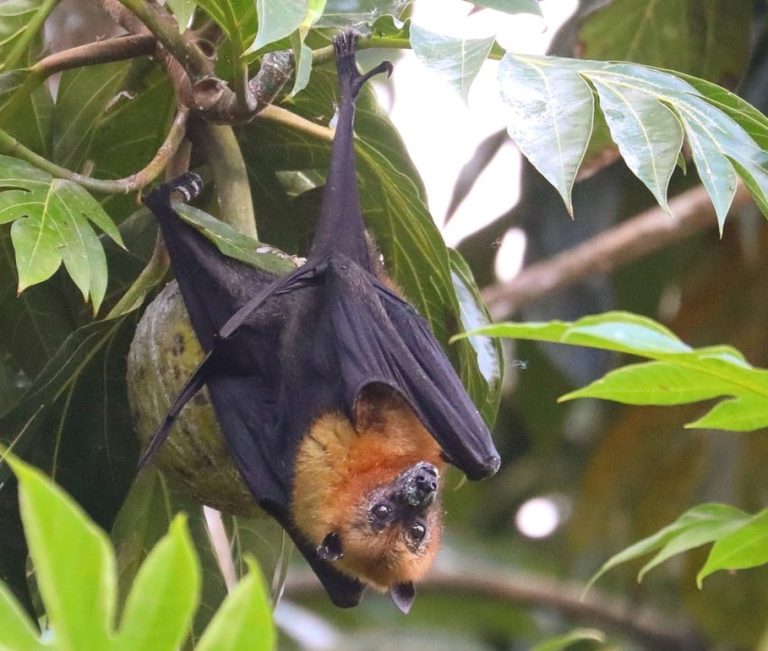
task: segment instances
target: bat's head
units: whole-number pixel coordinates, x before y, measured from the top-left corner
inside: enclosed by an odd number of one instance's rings
[[[355,576],[377,589],[389,590],[397,606],[407,613],[415,594],[412,583],[423,577],[430,567],[438,550],[441,532],[441,509],[438,498],[440,482],[439,471],[432,463],[418,462],[408,467],[389,482],[379,485],[362,495],[343,521],[326,534],[318,548],[318,556],[339,565],[339,569]]]

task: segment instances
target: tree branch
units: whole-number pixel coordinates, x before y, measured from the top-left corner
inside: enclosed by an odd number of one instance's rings
[[[0,130],[0,153],[16,157],[29,163],[49,173],[53,176],[73,181],[94,192],[117,194],[126,194],[146,187],[164,170],[169,160],[177,150],[185,135],[189,109],[184,106],[180,106],[165,140],[149,163],[140,171],[126,178],[114,180],[102,180],[79,174],[55,164],[24,146],[5,131]]]
[[[116,37],[90,43],[51,54],[31,66],[30,70],[42,80],[55,73],[72,68],[88,65],[92,65],[151,55],[154,53],[157,41],[151,34],[136,34]]]
[[[621,266],[639,259],[664,247],[687,237],[693,233],[716,225],[716,215],[709,196],[703,187],[698,187],[682,194],[670,201],[671,216],[659,208],[651,209],[549,259],[524,268],[519,275],[510,281],[489,286],[481,293],[494,320],[502,320],[513,314],[523,306],[594,275],[609,273]],[[751,200],[745,188],[739,185],[731,208],[743,207]]]
[[[450,571],[440,570],[432,571],[418,587],[419,594],[459,594],[463,597],[483,598],[526,607],[554,609],[570,618],[610,628],[636,640],[648,648],[657,651],[704,651],[708,646],[686,623],[673,622],[663,614],[646,608],[642,609],[619,598],[602,594],[593,589],[586,600],[579,598],[584,586],[576,583],[565,583],[544,577],[489,569],[479,571],[474,567]],[[285,595],[292,599],[309,597],[322,593],[322,587],[314,576],[307,572],[289,576],[285,584]]]

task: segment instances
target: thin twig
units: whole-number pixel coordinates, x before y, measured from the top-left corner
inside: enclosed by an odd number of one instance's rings
[[[418,587],[419,594],[455,594],[464,597],[478,597],[526,607],[553,609],[573,619],[610,628],[636,640],[648,648],[657,651],[703,651],[707,648],[703,640],[686,623],[672,622],[663,614],[647,608],[642,609],[619,598],[592,591],[587,599],[580,600],[583,585],[555,580],[540,576],[494,570],[477,571],[478,570],[434,570]],[[323,593],[321,585],[310,572],[290,575],[285,584],[285,595],[291,599],[304,598]]]
[[[16,157],[46,171],[55,177],[74,181],[90,191],[114,194],[126,194],[144,188],[160,175],[184,138],[189,111],[188,107],[180,106],[164,142],[160,147],[153,158],[142,170],[125,178],[114,180],[102,180],[79,174],[55,164],[26,147],[4,131],[0,129],[0,153]]]
[[[606,274],[621,266],[643,257],[705,228],[714,228],[716,224],[715,212],[709,196],[703,187],[698,187],[682,194],[670,201],[671,216],[660,208],[654,208],[601,233],[595,237],[549,259],[527,267],[516,277],[510,281],[489,286],[481,293],[495,321],[507,318],[523,306],[552,293],[570,286],[594,275]],[[737,209],[752,200],[745,188],[741,185],[737,190],[732,207]]]

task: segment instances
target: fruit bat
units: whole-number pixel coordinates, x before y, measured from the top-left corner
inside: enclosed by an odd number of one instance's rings
[[[244,479],[260,506],[281,523],[308,561],[336,606],[356,606],[366,585],[389,591],[398,607],[407,613],[415,597],[413,582],[424,576],[436,552],[440,536],[439,476],[446,462],[456,465],[472,480],[493,475],[501,460],[484,423],[427,324],[400,295],[382,268],[379,256],[364,227],[356,182],[353,126],[356,94],[371,76],[392,70],[388,61],[361,75],[355,63],[356,35],[347,31],[334,40],[340,95],[340,105],[329,170],[313,241],[305,264],[280,278],[229,258],[176,214],[170,199],[177,193],[188,201],[201,191],[202,180],[192,173],[152,190],[143,200],[158,219],[187,310],[205,356],[182,389],[144,453],[141,464],[146,463],[167,436],[184,404],[206,384],[228,447]]]

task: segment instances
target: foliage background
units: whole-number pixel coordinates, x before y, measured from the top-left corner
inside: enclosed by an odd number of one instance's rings
[[[753,648],[766,643],[768,594],[765,568],[710,577],[700,591],[694,580],[703,558],[697,551],[663,565],[637,584],[637,566],[620,567],[608,574],[584,603],[578,600],[581,587],[609,556],[667,524],[693,504],[718,500],[754,512],[765,506],[768,486],[763,469],[768,450],[763,433],[741,435],[682,428],[700,412],[694,407],[652,408],[583,401],[556,404],[557,397],[602,375],[620,360],[602,351],[519,342],[506,348],[508,373],[493,434],[505,463],[495,479],[446,491],[447,531],[445,548],[410,617],[402,618],[385,599],[369,595],[359,609],[335,611],[299,563],[289,574],[278,622],[285,626],[281,649],[301,646],[290,634],[298,606],[314,617],[304,629],[314,648],[439,648],[519,649],[582,624],[604,628],[608,641],[580,644],[624,648]],[[16,297],[19,276],[9,227],[0,228],[0,439],[54,476],[102,527],[112,531],[123,583],[129,583],[141,558],[163,534],[177,509],[188,510],[190,531],[203,563],[203,606],[200,628],[227,592],[199,508],[163,475],[151,473],[134,482],[137,450],[125,397],[124,358],[135,326],[135,313],[93,322],[93,287],[78,291],[63,269]],[[555,190],[526,163],[522,199],[515,208],[458,246],[495,316],[528,320],[571,319],[616,307],[657,318],[691,345],[733,344],[756,366],[768,366],[765,227],[755,205],[741,200],[719,237],[716,223],[618,269],[609,277],[593,274],[584,282],[528,303],[513,315],[502,309],[493,269],[494,246],[510,227],[523,228],[527,237],[526,265],[554,257],[655,205],[653,197],[602,142],[591,143],[603,155],[588,159],[593,174],[574,185],[572,222]],[[39,86],[6,122],[7,101],[26,80],[10,70],[0,77],[0,127],[34,151],[59,165],[105,180],[126,177],[148,161],[163,140],[174,115],[173,94],[165,76],[146,57],[63,72],[55,101]],[[765,2],[616,0],[607,3],[584,0],[551,46],[556,55],[645,63],[694,75],[736,91],[764,113],[768,101]],[[434,312],[444,338],[460,329],[439,313],[454,301],[447,284],[419,293],[418,278],[447,275],[449,262],[442,252],[426,255],[408,237],[418,228],[432,238],[418,178],[397,136],[370,98],[364,98],[359,117],[363,200],[388,259],[425,312]],[[264,117],[238,129],[262,239],[293,253],[303,250],[328,144]],[[110,277],[100,315],[110,312],[152,257],[155,226],[130,195],[95,194],[119,228],[120,238],[102,237]],[[19,524],[14,482],[5,468],[0,481],[0,575],[34,611],[37,597],[27,589],[26,552]],[[241,549],[254,552],[279,585],[286,555],[280,533],[266,521],[224,518],[241,571]],[[294,114],[326,124],[333,112],[333,74],[318,65],[306,90],[283,102]],[[559,508],[561,525],[545,539],[525,539],[514,517],[529,499],[544,496]],[[249,45],[255,35],[233,21],[216,71],[224,76],[234,68],[225,48]],[[490,156],[481,147],[460,181],[470,187]],[[671,195],[698,185],[695,168],[672,178]],[[382,43],[399,39],[397,26],[380,26]],[[306,39],[313,49],[328,44],[317,30]],[[0,43],[6,63],[15,45],[12,36]],[[69,4],[68,11],[96,11],[92,3]],[[406,215],[396,234],[390,230],[392,215]],[[478,383],[475,396],[486,395],[476,371],[463,368]],[[25,24],[40,3],[29,2],[20,24]],[[420,266],[410,280],[403,269],[416,259]],[[199,150],[211,134],[196,134]],[[225,213],[211,197],[207,209]],[[301,48],[285,39],[274,46]],[[82,294],[91,292],[91,305],[83,305]],[[0,10],[26,4],[5,1]]]

